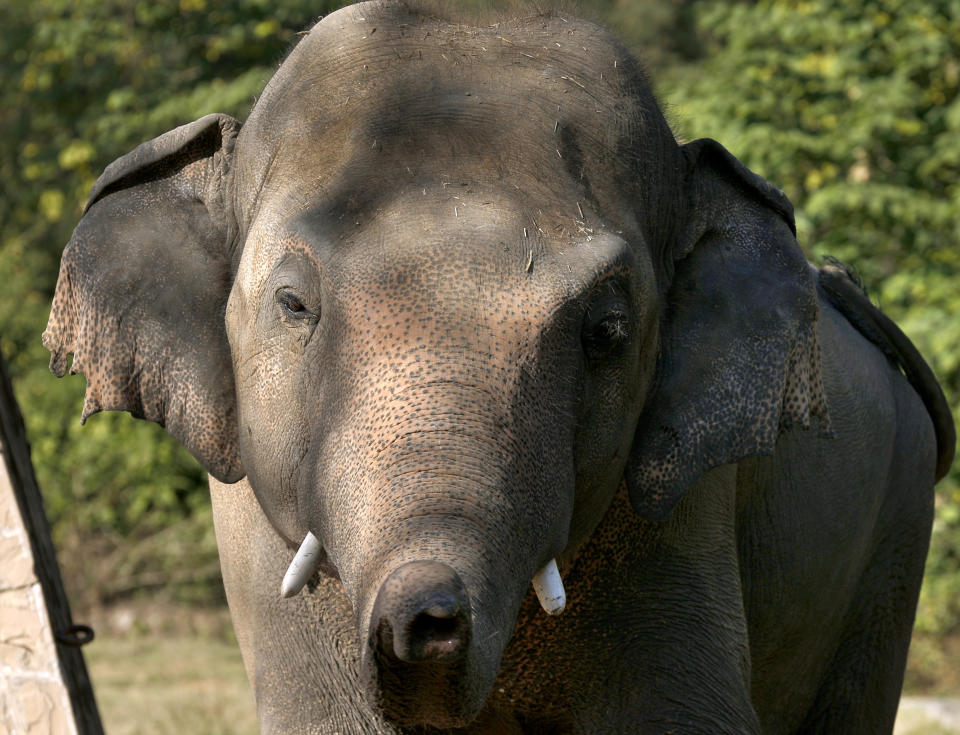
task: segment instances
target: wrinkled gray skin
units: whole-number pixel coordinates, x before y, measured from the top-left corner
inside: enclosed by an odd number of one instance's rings
[[[225,586],[264,733],[530,732],[541,733],[881,733],[892,728],[931,523],[934,481],[953,453],[948,426],[936,433],[927,408],[891,359],[852,326],[876,314],[857,291],[839,309],[796,245],[790,202],[710,139],[677,145],[632,58],[600,28],[561,14],[533,15],[474,28],[396,3],[364,3],[320,21],[278,69],[245,124],[211,115],[145,144],[104,171],[66,253],[45,342],[61,375],[69,352],[89,383],[84,415],[115,408],[164,424],[209,470]],[[327,561],[299,596],[280,598],[280,579],[308,529],[322,541]],[[533,574],[556,556],[569,595],[566,613],[548,618],[529,589]]]

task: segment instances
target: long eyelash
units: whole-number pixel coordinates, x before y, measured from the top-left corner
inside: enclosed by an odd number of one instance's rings
[[[614,317],[604,320],[601,324],[606,336],[612,340],[619,342],[625,342],[629,337],[629,324],[624,315],[619,314]]]

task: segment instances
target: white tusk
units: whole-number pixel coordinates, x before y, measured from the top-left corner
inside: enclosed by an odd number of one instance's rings
[[[532,583],[540,604],[549,615],[558,615],[563,612],[566,602],[566,598],[562,580],[555,559],[551,559],[543,568],[534,575]]]
[[[316,571],[321,561],[321,543],[312,532],[308,532],[294,558],[290,564],[283,578],[281,588],[281,594],[285,599],[297,594]]]

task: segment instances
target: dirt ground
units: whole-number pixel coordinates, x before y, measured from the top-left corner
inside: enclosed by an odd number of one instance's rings
[[[954,735],[960,732],[960,698],[917,697],[908,695],[902,699],[895,728],[894,735]]]

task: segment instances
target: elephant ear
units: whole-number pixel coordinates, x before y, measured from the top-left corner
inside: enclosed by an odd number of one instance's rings
[[[687,196],[692,213],[666,267],[671,282],[666,299],[658,374],[639,421],[627,467],[626,476],[633,506],[643,517],[657,521],[667,516],[686,490],[707,470],[751,456],[772,453],[780,432],[796,424],[808,429],[814,416],[826,432],[831,430],[822,382],[817,327],[818,308],[813,272],[796,242],[792,205],[781,192],[753,173],[715,141],[703,138],[683,146],[688,165]]]
[[[42,342],[52,352],[50,368],[60,378],[66,373],[68,352],[74,354],[70,372],[86,375],[87,383],[82,420],[102,410],[121,410],[163,425],[219,480],[232,483],[243,477],[238,448],[236,403],[231,360],[223,318],[232,278],[228,244],[225,183],[240,123],[226,115],[209,115],[148,142],[109,165],[94,185],[82,218],[64,252],[52,308]]]

